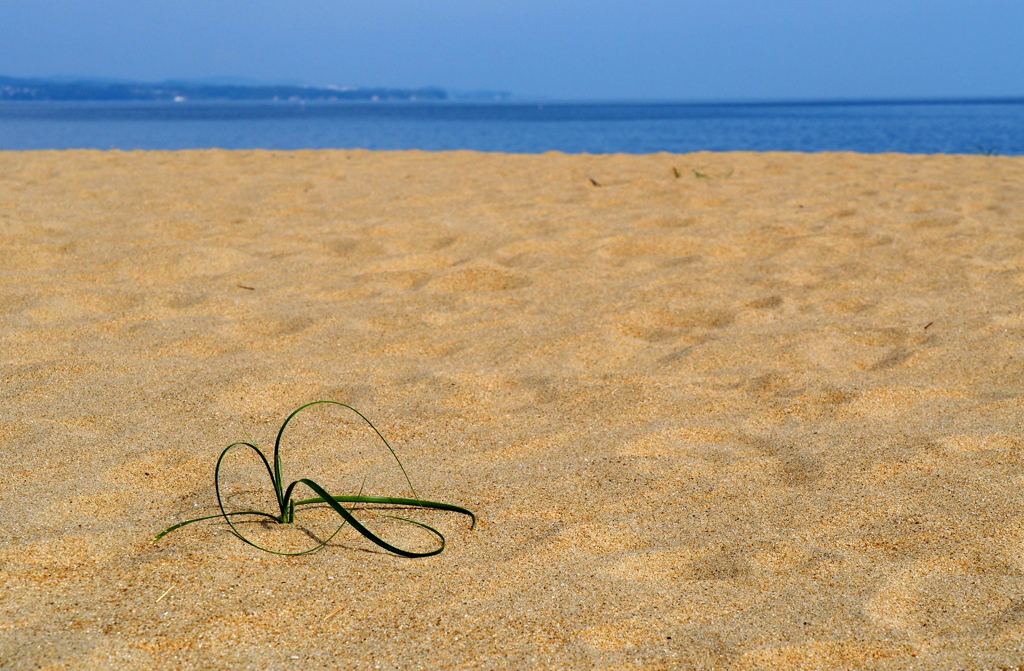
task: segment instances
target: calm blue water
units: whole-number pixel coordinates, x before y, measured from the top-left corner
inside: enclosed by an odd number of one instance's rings
[[[271,149],[338,148],[451,150],[460,149],[523,153],[558,151],[570,153],[638,153],[747,150],[892,152],[1024,155],[1024,99],[1003,101],[714,104],[548,103],[304,103],[64,103],[48,102],[0,103],[0,150],[87,148],[116,149],[258,148]]]

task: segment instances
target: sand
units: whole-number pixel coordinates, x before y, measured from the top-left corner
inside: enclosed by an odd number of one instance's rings
[[[13,669],[288,668],[1001,669],[1024,668],[1024,158],[831,154],[726,154],[590,156],[399,152],[75,152],[0,153],[0,667]],[[459,514],[421,513],[448,538],[442,555],[412,560],[385,553],[348,529],[318,554],[286,559],[248,547],[217,522],[201,522],[150,542],[168,524],[216,511],[212,471],[220,450],[238,439],[269,447],[288,412],[318,398],[356,406],[391,440],[421,497],[467,506],[480,516],[475,530]],[[337,493],[354,493],[376,456],[326,438],[330,418],[312,421],[283,448],[288,474],[312,477]],[[429,549],[431,541],[363,510],[409,545]],[[372,487],[406,496],[393,470],[377,470]]]

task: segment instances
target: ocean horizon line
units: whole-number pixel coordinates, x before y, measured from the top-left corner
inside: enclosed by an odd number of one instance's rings
[[[814,107],[968,105],[1024,105],[1024,95],[1005,95],[1007,96],[926,97],[803,98],[699,99],[649,98],[575,98],[509,97],[498,99],[461,98],[433,99],[397,99],[277,100],[263,99],[249,100],[195,99],[161,100],[139,99],[115,100],[111,99],[25,100],[0,99],[0,105],[30,106],[35,105],[103,105],[122,106],[137,105],[156,106],[193,105],[226,106],[232,105],[249,106],[416,106],[420,107],[485,106],[508,107],[553,106],[679,106],[706,107]]]

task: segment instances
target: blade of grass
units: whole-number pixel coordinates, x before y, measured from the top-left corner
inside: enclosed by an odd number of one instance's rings
[[[389,516],[415,525],[424,528],[438,537],[441,543],[440,547],[435,550],[426,552],[418,552],[408,551],[393,545],[382,539],[364,526],[346,509],[318,484],[311,480],[304,478],[292,483],[292,487],[299,482],[303,483],[315,492],[357,531],[373,543],[395,554],[410,558],[418,558],[436,555],[442,552],[445,546],[445,539],[443,535],[431,526],[412,520]]]
[[[334,401],[324,400],[306,404],[293,411],[283,422],[276,439],[272,466],[262,451],[252,442],[239,442],[231,444],[221,452],[215,467],[215,490],[220,514],[191,519],[171,526],[156,536],[152,542],[158,541],[169,533],[186,525],[201,521],[222,518],[240,540],[262,551],[283,556],[297,556],[321,550],[348,524],[371,542],[392,553],[411,558],[432,556],[442,552],[446,544],[444,536],[431,526],[411,519],[392,515],[383,516],[420,527],[435,535],[440,540],[440,548],[426,552],[416,552],[403,549],[389,543],[372,532],[357,519],[351,509],[347,509],[340,503],[370,503],[379,505],[435,509],[464,514],[471,518],[471,529],[476,527],[476,515],[469,510],[459,506],[415,498],[364,496],[365,476],[357,496],[333,496],[312,479],[304,478],[294,481],[285,489],[282,481],[281,444],[285,429],[293,418],[304,409],[317,405],[326,404],[341,406],[357,414],[383,442],[398,465],[414,497],[418,496],[409,476],[393,448],[367,417],[351,406]],[[331,536],[308,549],[296,552],[282,552],[263,547],[246,537],[236,526],[231,518],[240,515],[256,515],[269,518],[280,524],[293,523],[296,507],[325,503],[344,520]],[[281,515],[274,515],[261,511],[226,511],[221,491],[221,468],[227,454],[236,447],[250,447],[259,457],[268,471]],[[292,496],[296,486],[302,483],[320,496],[301,500],[293,500]]]
[[[178,523],[166,529],[158,534],[152,541],[155,543],[171,532],[190,524],[197,522],[221,518],[225,516],[222,512],[217,514],[192,519]],[[277,516],[260,511],[240,511],[227,513],[227,515],[258,515],[268,517],[275,521],[279,521]]]
[[[368,503],[437,509],[464,514],[471,518],[471,529],[475,528],[476,515],[467,509],[454,505],[424,500],[393,497],[363,496],[333,496],[329,497],[338,503]],[[294,501],[296,506],[320,503],[328,503],[323,497]]]
[[[369,419],[356,409],[346,404],[329,400],[320,400],[303,405],[291,413],[286,419],[279,430],[275,443],[274,456],[276,482],[281,483],[280,462],[280,446],[285,429],[294,417],[307,408],[322,404],[336,405],[347,409],[355,413],[370,427],[387,448],[399,467],[414,497],[416,497],[416,491],[405,469],[391,445]]]

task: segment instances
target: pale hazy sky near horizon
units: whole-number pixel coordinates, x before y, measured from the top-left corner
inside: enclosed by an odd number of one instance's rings
[[[1020,0],[862,0],[855,2],[796,0],[226,0],[35,0],[0,3],[0,76],[74,76],[151,81],[224,77],[318,85],[411,87],[434,86],[459,90],[492,89],[511,91],[517,98],[721,100],[1024,96],[1024,3]]]

